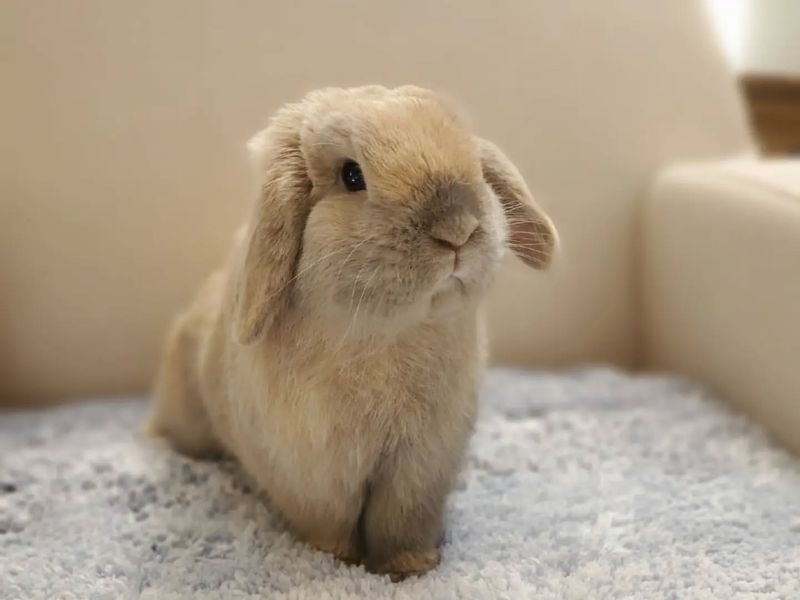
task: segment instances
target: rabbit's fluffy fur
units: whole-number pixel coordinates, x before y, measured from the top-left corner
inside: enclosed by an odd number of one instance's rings
[[[238,459],[301,538],[346,560],[361,561],[370,569],[397,577],[422,573],[438,564],[444,502],[457,474],[476,414],[476,392],[485,357],[485,342],[478,304],[508,246],[532,267],[546,267],[556,242],[555,230],[534,202],[519,172],[493,144],[469,134],[458,115],[433,92],[410,86],[393,89],[370,87],[320,90],[282,108],[250,144],[260,179],[260,192],[247,225],[239,235],[226,267],[210,277],[188,310],[178,317],[169,336],[156,389],[151,431],[167,437],[178,450],[194,455],[230,454]],[[359,163],[367,189],[348,192],[340,175],[345,160]]]

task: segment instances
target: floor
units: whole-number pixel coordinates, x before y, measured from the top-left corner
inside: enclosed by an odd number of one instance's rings
[[[399,583],[339,563],[295,540],[252,490],[233,463],[194,462],[172,453],[162,442],[141,439],[133,433],[145,416],[146,404],[139,398],[80,404],[43,412],[0,413],[0,599],[169,599],[484,598],[648,598],[800,598],[800,463],[776,447],[754,426],[691,383],[671,377],[633,377],[605,368],[561,373],[491,372],[483,389],[482,412],[461,479],[450,499],[442,565],[429,575]]]

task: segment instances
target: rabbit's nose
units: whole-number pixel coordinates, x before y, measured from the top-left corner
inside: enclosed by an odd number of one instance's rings
[[[444,247],[457,252],[466,244],[478,228],[479,220],[471,214],[463,214],[457,219],[441,226],[435,227],[431,230],[431,236],[437,244]]]

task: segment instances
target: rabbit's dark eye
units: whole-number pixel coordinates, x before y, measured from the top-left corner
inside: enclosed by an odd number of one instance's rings
[[[343,165],[341,171],[341,177],[344,185],[347,190],[353,192],[361,191],[367,189],[362,171],[359,165],[355,161],[347,160]]]

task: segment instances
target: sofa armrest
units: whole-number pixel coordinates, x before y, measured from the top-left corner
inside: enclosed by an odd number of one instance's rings
[[[766,426],[780,441],[800,452],[800,160],[760,161],[755,159],[672,167],[659,176],[644,205],[642,244],[643,343],[648,367],[676,371],[701,380]]]

